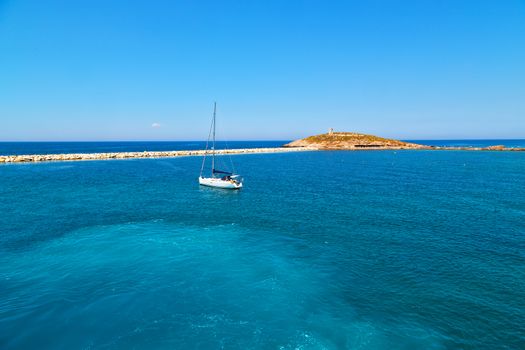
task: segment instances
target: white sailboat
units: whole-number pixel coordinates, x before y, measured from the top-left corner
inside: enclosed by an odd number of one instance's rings
[[[231,172],[215,169],[216,162],[215,161],[215,142],[216,120],[216,104],[215,102],[212,122],[206,146],[206,150],[204,155],[199,178],[199,184],[205,186],[227,189],[241,189],[243,186],[241,177],[233,172]],[[211,177],[204,177],[203,175],[205,164],[209,149],[210,137],[212,138],[211,151]]]

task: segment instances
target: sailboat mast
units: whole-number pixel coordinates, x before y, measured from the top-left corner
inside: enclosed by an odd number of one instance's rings
[[[214,102],[213,122],[213,133],[212,152],[212,177],[214,177],[214,171],[215,153],[215,142],[216,124],[216,102]]]

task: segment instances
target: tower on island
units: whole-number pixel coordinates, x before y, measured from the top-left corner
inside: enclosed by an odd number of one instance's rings
[[[329,128],[328,134],[331,135],[333,135],[333,128]]]

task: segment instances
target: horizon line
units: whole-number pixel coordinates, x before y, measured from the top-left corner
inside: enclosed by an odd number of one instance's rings
[[[175,140],[157,140],[147,139],[125,140],[112,139],[110,140],[0,140],[0,143],[35,143],[58,142],[70,143],[77,142],[95,143],[96,142],[206,142],[206,139],[198,140],[193,139],[191,140],[183,140],[179,139]],[[521,138],[398,138],[391,138],[402,141],[470,141],[493,140],[525,140],[525,137]],[[300,140],[298,139],[236,139],[232,140],[215,140],[219,142],[271,142]]]

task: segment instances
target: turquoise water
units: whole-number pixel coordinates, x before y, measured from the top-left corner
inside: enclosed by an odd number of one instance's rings
[[[237,168],[245,177],[245,188],[237,193],[198,187],[197,179],[201,158],[186,158],[2,165],[0,169],[0,349],[463,349],[519,349],[525,344],[525,152],[404,151],[363,151],[245,155],[233,157]]]

